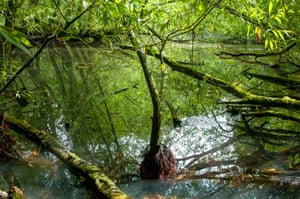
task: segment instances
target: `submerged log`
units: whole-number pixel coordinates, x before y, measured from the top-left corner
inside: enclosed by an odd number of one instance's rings
[[[23,135],[27,138],[33,141],[39,145],[43,145],[47,149],[56,155],[68,168],[73,174],[82,180],[85,185],[93,192],[95,198],[112,199],[130,199],[130,197],[120,190],[111,179],[101,172],[99,168],[91,163],[87,161],[82,159],[75,154],[71,152],[61,144],[52,136],[44,131],[34,128],[29,124],[25,121],[21,121],[16,119],[12,117],[6,116],[5,120],[9,127],[15,131]]]

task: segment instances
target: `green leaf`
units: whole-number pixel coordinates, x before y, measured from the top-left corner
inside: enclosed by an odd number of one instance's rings
[[[300,39],[297,39],[296,42],[296,46],[299,50],[300,48]]]
[[[251,26],[249,24],[247,27],[247,38],[248,38],[250,34]]]
[[[267,49],[269,44],[269,39],[266,39],[265,42],[265,49]]]
[[[21,32],[18,31],[12,28],[11,28],[4,26],[0,26],[0,33],[4,38],[17,47],[25,52],[30,55],[31,54],[27,47],[31,47],[32,46],[30,42],[26,37],[26,35]]]
[[[282,23],[281,19],[277,16],[275,16],[275,20],[280,24],[282,24]]]
[[[272,30],[272,32],[275,36],[277,40],[279,37],[279,36],[276,30]]]
[[[2,16],[1,14],[0,19],[0,25],[4,25],[6,21],[6,20],[5,16]]]
[[[272,40],[269,41],[269,46],[272,51],[274,48],[274,44]]]
[[[198,7],[198,9],[201,13],[203,10],[203,5],[201,3]]]
[[[281,31],[278,31],[278,34],[283,41],[285,41],[285,39]]]
[[[269,3],[269,14],[270,16],[273,8],[273,4],[271,0]]]

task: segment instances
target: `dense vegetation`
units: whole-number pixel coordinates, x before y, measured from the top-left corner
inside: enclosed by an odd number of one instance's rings
[[[0,62],[0,100],[3,114],[15,115],[21,119],[27,119],[38,128],[45,129],[59,137],[59,128],[72,129],[74,149],[81,144],[80,133],[84,133],[87,141],[90,135],[87,131],[102,130],[95,139],[106,146],[104,163],[110,162],[115,169],[102,167],[108,173],[119,169],[124,172],[124,168],[116,167],[115,159],[119,160],[126,156],[126,146],[120,146],[119,136],[131,132],[138,132],[138,136],[150,135],[150,152],[156,151],[161,133],[162,126],[170,125],[170,120],[180,126],[180,116],[200,114],[209,109],[228,111],[236,120],[234,125],[236,138],[234,142],[245,138],[251,138],[251,142],[245,147],[236,143],[237,148],[249,158],[248,162],[241,157],[241,167],[250,168],[248,172],[253,172],[253,157],[261,166],[271,157],[285,156],[282,161],[286,170],[300,169],[299,123],[300,119],[299,110],[300,104],[299,85],[300,6],[297,0],[252,0],[232,1],[222,0],[204,1],[115,0],[95,1],[73,0],[68,1],[48,0],[9,0],[0,2],[0,41],[1,45]],[[220,47],[217,56],[202,62],[207,52],[199,50],[197,46],[204,42],[215,43]],[[8,129],[3,119],[0,132],[6,135]],[[11,145],[4,144],[1,150],[11,153]],[[249,44],[249,50],[233,47],[242,44]],[[3,136],[3,142],[13,143],[11,137]],[[46,69],[39,66],[42,61],[50,67]],[[226,60],[229,65],[218,65],[223,62],[217,60]],[[241,68],[234,67],[237,63],[242,64]],[[125,63],[125,67],[120,70],[119,66]],[[117,154],[112,152],[112,142],[115,150]],[[174,50],[180,44],[187,44]],[[134,158],[129,161],[134,165]],[[210,98],[208,102],[203,98]],[[78,108],[79,104],[85,108]],[[245,154],[248,149],[251,153]]]

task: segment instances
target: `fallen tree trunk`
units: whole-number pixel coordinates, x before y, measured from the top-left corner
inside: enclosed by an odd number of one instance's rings
[[[130,197],[123,192],[116,186],[114,182],[101,172],[99,168],[91,163],[82,159],[75,154],[71,152],[61,144],[53,137],[48,133],[44,131],[37,129],[33,127],[25,121],[21,121],[9,116],[5,116],[5,121],[11,129],[23,135],[27,138],[31,140],[40,145],[40,144],[53,153],[63,162],[74,175],[81,179],[84,179],[83,182],[87,187],[91,189],[94,194],[95,198],[112,199],[130,199]],[[0,118],[1,120],[4,118]]]
[[[221,103],[228,104],[242,104],[259,105],[263,105],[269,107],[275,107],[296,108],[300,108],[300,100],[295,99],[287,96],[279,97],[270,97],[258,95],[252,93],[247,91],[240,87],[235,85],[234,83],[228,82],[210,75],[178,63],[178,62],[167,57],[163,57],[165,63],[170,66],[173,71],[176,71],[197,79],[214,86],[218,87],[227,92],[242,100],[235,100],[225,101]],[[146,50],[147,54],[155,57],[159,59],[161,58],[160,54],[153,49],[147,48]]]

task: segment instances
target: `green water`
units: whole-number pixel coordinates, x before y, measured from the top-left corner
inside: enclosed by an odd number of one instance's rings
[[[138,166],[142,158],[142,153],[148,143],[151,126],[152,105],[139,62],[135,54],[121,50],[117,50],[98,48],[84,48],[75,46],[56,45],[48,48],[41,56],[20,78],[13,89],[18,90],[25,86],[29,95],[28,106],[22,106],[16,101],[7,105],[8,114],[13,115],[20,119],[27,119],[34,127],[46,130],[72,151],[76,153],[84,159],[91,161],[115,180],[125,192],[136,198],[142,198],[149,195],[158,194],[169,197],[184,198],[295,198],[300,197],[298,188],[284,186],[284,178],[281,187],[280,180],[273,184],[267,183],[235,183],[231,181],[212,180],[200,178],[187,177],[183,180],[157,181],[141,181],[138,177]],[[224,106],[218,104],[219,100],[231,97],[218,89],[180,74],[169,71],[168,87],[163,96],[163,100],[167,100],[173,104],[183,122],[181,128],[174,129],[172,125],[172,119],[166,105],[163,105],[163,115],[162,142],[171,148],[178,159],[195,154],[200,154],[213,149],[228,141],[241,132],[231,128],[238,116],[233,117],[226,113]],[[33,150],[41,150],[38,156],[26,162],[13,161],[9,163],[3,161],[1,169],[3,188],[11,181],[22,189],[26,197],[34,198],[56,198],[60,199],[75,198],[88,198],[88,192],[55,156],[26,140],[19,138],[22,157],[27,157],[31,155]],[[190,45],[175,45],[168,49],[167,54],[171,57],[184,61],[190,61],[201,63],[193,67],[236,83],[245,77],[238,76],[248,65],[229,60],[222,60],[217,58],[215,54],[218,50],[225,48],[235,50],[251,48],[256,50],[257,46],[226,46],[219,44],[199,44],[191,57]],[[233,172],[236,167],[235,162],[256,149],[252,139],[246,138],[240,142],[229,144],[216,151],[202,157],[200,161],[207,162],[212,159],[219,161],[234,161],[230,164],[213,166],[195,171],[194,176],[202,173],[229,170],[226,174]],[[161,79],[160,68],[160,62],[149,57],[149,62],[158,85]],[[279,160],[271,159],[266,166],[286,169],[287,165],[281,164]],[[183,172],[193,159],[178,161],[178,169]],[[123,151],[125,160],[118,162],[116,154],[118,150]],[[236,174],[244,173],[242,168],[237,168]],[[299,179],[295,175],[290,177],[297,183]],[[19,59],[15,63],[21,63],[23,59]],[[286,162],[287,157],[281,157]]]

